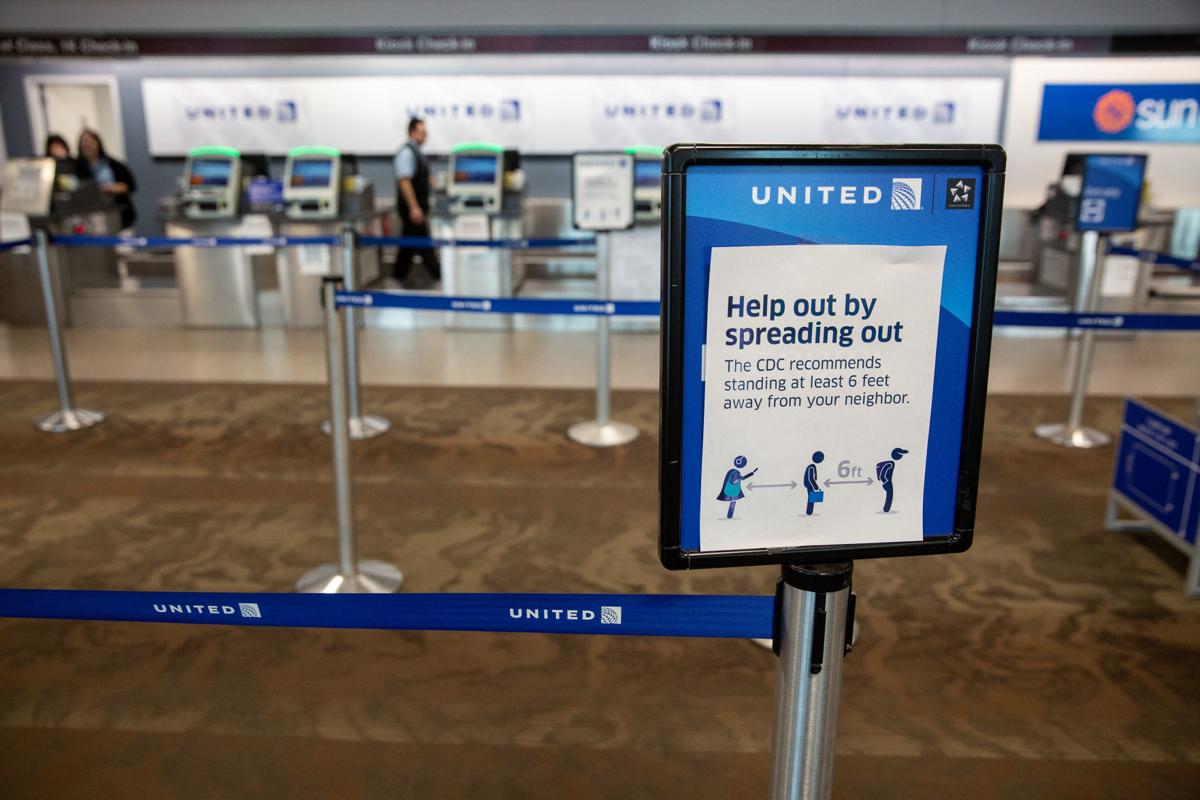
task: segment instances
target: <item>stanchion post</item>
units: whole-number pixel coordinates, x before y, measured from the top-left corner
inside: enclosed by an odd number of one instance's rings
[[[851,590],[852,562],[810,566],[784,565],[780,581],[776,639],[779,661],[776,692],[771,800],[825,800],[831,796],[837,719],[843,659],[848,649],[853,613]]]
[[[44,230],[38,228],[34,233],[34,247],[45,309],[59,404],[59,410],[38,418],[34,422],[35,426],[46,432],[61,433],[90,427],[103,422],[106,416],[102,412],[74,407],[71,384],[61,321],[59,317],[52,271],[50,266],[48,237]]]
[[[638,429],[632,425],[611,420],[611,320],[609,315],[599,315],[597,325],[596,416],[594,420],[574,424],[568,430],[568,436],[575,441],[589,446],[602,447],[621,445],[634,440],[639,434]],[[606,232],[596,234],[596,254],[597,298],[602,301],[611,300],[610,234]]]
[[[343,317],[336,304],[336,294],[342,283],[341,278],[326,278],[322,285],[326,342],[326,353],[330,398],[332,453],[337,530],[339,542],[339,563],[321,565],[305,574],[296,584],[297,591],[317,593],[389,593],[397,591],[403,582],[403,575],[395,566],[379,561],[360,561],[357,557],[354,496],[350,452],[350,438],[346,339]]]
[[[390,421],[378,415],[362,415],[360,405],[360,363],[358,341],[358,311],[354,307],[343,310],[346,346],[347,350],[346,369],[348,377],[348,410],[350,425],[350,438],[356,440],[374,437],[390,430]],[[355,260],[357,251],[357,234],[351,226],[345,226],[341,232],[340,253],[342,265],[342,280],[347,290],[359,290]],[[332,428],[331,420],[322,422],[322,431],[329,435]]]
[[[1056,423],[1039,425],[1034,430],[1038,437],[1062,446],[1076,448],[1094,448],[1106,445],[1111,441],[1111,437],[1100,431],[1082,426],[1084,404],[1090,376],[1095,343],[1096,331],[1091,328],[1084,328],[1078,338],[1067,424]],[[1095,231],[1085,231],[1082,236],[1080,255],[1080,273],[1089,275],[1088,292],[1084,306],[1079,310],[1083,313],[1093,312],[1099,309],[1103,271],[1103,256],[1107,249],[1107,237]]]

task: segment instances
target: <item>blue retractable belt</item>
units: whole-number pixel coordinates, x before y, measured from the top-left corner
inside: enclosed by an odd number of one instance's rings
[[[1193,272],[1200,272],[1200,261],[1196,261],[1174,257],[1168,254],[1133,248],[1114,244],[1109,246],[1108,253],[1112,255],[1131,256],[1143,261],[1150,262],[1155,264],[1174,267],[1183,270]]]
[[[0,242],[0,252],[4,252],[23,247],[30,246],[34,243],[32,239],[28,238]]]
[[[1013,326],[1092,329],[1185,331],[1200,330],[1200,315],[1128,313],[1098,313],[999,311],[994,312],[994,326]]]
[[[447,239],[428,237],[395,237],[361,236],[358,241],[365,246],[393,246],[417,249],[424,249],[442,247],[471,247],[501,249],[560,249],[574,247],[594,247],[596,242],[595,238],[528,238],[506,239]]]
[[[384,292],[338,291],[334,297],[338,307],[402,308],[422,310],[467,312],[480,313],[605,316],[659,316],[660,304],[656,301],[610,301],[591,299],[533,299],[439,296]]]
[[[229,593],[0,589],[0,617],[288,627],[507,632],[733,638],[772,638],[775,598],[768,596],[573,594],[452,594],[336,595],[274,593]]]
[[[178,247],[190,246],[206,248],[221,247],[256,246],[286,247],[293,246],[336,246],[342,241],[336,236],[240,237],[137,237],[70,235],[54,235],[51,240],[53,245],[72,247],[113,247],[122,246],[138,249]]]

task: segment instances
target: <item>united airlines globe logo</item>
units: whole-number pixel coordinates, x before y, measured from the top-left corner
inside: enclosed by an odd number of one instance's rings
[[[1092,117],[1099,131],[1109,134],[1116,134],[1122,132],[1132,124],[1136,110],[1136,104],[1132,95],[1127,91],[1119,89],[1113,89],[1103,94],[1097,101],[1093,110]]]
[[[892,183],[891,202],[890,206],[892,210],[921,210],[920,202],[922,189],[922,178],[893,178]]]

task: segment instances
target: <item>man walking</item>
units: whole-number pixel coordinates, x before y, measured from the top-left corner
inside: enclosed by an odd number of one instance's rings
[[[402,224],[402,237],[430,237],[428,216],[430,208],[430,178],[428,162],[420,148],[427,139],[426,123],[421,119],[413,116],[408,123],[408,140],[395,156],[394,167],[397,186],[397,208]],[[394,274],[395,279],[403,284],[408,281],[412,269],[414,257],[419,255],[432,281],[440,281],[441,273],[436,250],[428,247],[403,247],[398,250]]]

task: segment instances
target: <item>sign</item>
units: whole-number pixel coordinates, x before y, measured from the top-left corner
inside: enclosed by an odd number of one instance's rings
[[[1200,525],[1200,432],[1130,397],[1125,406],[1113,477],[1113,490],[1124,500],[1156,523],[1159,529],[1181,542],[1194,546],[1197,541],[1197,530]]]
[[[1142,34],[1123,36],[1069,36],[1055,33],[1040,35],[989,32],[981,35],[905,35],[901,34],[809,35],[706,31],[702,33],[671,30],[640,33],[530,33],[510,34],[432,33],[414,34],[386,30],[369,35],[320,35],[232,34],[181,36],[138,33],[80,34],[16,34],[0,36],[0,57],[85,58],[123,58],[184,55],[223,57],[258,55],[361,55],[372,54],[394,56],[579,53],[740,55],[750,53],[860,53],[874,55],[880,53],[1010,55],[1069,55],[1116,52],[1196,52],[1195,39],[1186,35]]]
[[[1200,83],[1092,84],[1047,84],[1043,89],[1038,141],[1132,141],[1162,143],[1200,143]]]
[[[940,142],[992,141],[998,135],[1004,85],[1000,78],[906,78],[659,75],[361,76],[349,77],[142,79],[142,91],[149,150],[154,157],[182,156],[195,146],[219,143],[252,153],[285,154],[290,147],[319,143],[359,155],[390,155],[401,145],[409,117],[425,118],[430,136],[426,151],[444,155],[458,142],[488,140],[531,154],[562,154],[585,150],[603,151],[630,142],[659,146],[686,140],[735,141]]]
[[[881,556],[966,550],[971,540],[995,279],[1004,154],[998,147],[750,148],[676,144],[666,153],[665,259],[661,558],[671,568],[788,562],[803,563]]]
[[[634,225],[634,156],[624,152],[604,153],[576,153],[572,160],[572,198],[574,227],[580,230],[599,231],[626,230]]]
[[[1147,158],[1143,155],[1090,154],[1086,158],[1076,224],[1079,231],[1126,232],[1136,230]]]

